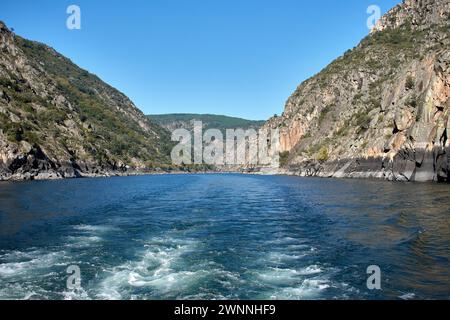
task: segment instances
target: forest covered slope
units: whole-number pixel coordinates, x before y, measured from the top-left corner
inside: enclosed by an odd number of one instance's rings
[[[132,170],[146,170],[170,163],[169,153],[172,145],[169,132],[151,121],[123,94],[110,86],[94,75],[80,68],[50,47],[40,43],[27,40],[13,34],[4,23],[0,22],[0,180],[19,179],[62,178],[95,175],[122,173]]]

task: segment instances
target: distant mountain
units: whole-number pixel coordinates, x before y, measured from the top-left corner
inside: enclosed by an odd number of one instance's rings
[[[340,177],[367,177],[406,181],[450,181],[450,0],[405,0],[383,17],[371,33],[355,48],[347,52],[315,76],[302,83],[287,101],[283,115],[269,120],[266,128],[280,128],[281,161],[285,172],[303,176]]]
[[[40,43],[27,40],[13,34],[4,24],[0,21],[0,180],[11,179],[30,179],[74,177],[86,175],[97,175],[134,170],[142,170],[170,163],[169,155],[172,143],[168,131],[148,120],[145,116],[125,95],[105,83],[96,76],[80,68],[50,47]]]
[[[259,129],[266,121],[257,121],[220,115],[204,114],[164,114],[162,115],[150,115],[148,116],[151,120],[170,131],[181,128],[192,130],[194,121],[202,121],[203,125],[203,130],[214,129],[218,129],[225,133],[225,129]]]

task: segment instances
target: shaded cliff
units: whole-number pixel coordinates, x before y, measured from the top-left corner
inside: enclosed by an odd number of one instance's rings
[[[394,8],[381,19],[374,30],[355,48],[333,62],[320,73],[301,84],[288,100],[283,115],[269,120],[265,126],[280,129],[281,160],[283,172],[305,176],[340,177],[370,177],[406,181],[450,181],[450,142],[448,138],[450,127],[450,19],[450,2],[446,0],[407,0]]]
[[[6,27],[4,23],[0,22],[0,180],[16,179],[66,178],[87,175],[113,174],[156,167],[170,162],[169,156],[171,144],[169,132],[149,120],[125,95],[103,82],[96,76],[80,68],[48,46],[16,36]]]

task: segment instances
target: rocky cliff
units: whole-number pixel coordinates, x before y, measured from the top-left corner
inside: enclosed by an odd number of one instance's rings
[[[114,174],[156,167],[170,162],[170,135],[168,131],[153,123],[123,94],[103,82],[99,78],[80,68],[48,46],[35,42],[26,40],[14,34],[0,21],[0,180],[19,179],[63,178],[93,175]]]
[[[450,0],[405,0],[382,18],[372,32],[355,48],[333,62],[320,73],[301,84],[288,100],[283,115],[270,119],[265,126],[280,129],[280,137],[282,172],[305,176],[338,177],[369,177],[405,181],[450,181],[450,69]]]

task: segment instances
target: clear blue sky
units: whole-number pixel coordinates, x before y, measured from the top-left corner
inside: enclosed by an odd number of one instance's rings
[[[132,0],[125,1],[77,0],[68,1],[42,0],[2,0],[0,18],[19,35],[48,44],[84,68],[95,74],[130,97],[140,109],[147,113],[215,113],[254,119],[266,119],[283,111],[285,101],[301,82],[318,72],[329,63],[348,49],[354,47],[369,31],[365,23],[370,15],[365,12],[369,5],[376,4],[385,12],[401,0],[324,0],[320,1],[288,0]],[[67,30],[66,25],[66,8],[72,4],[80,5],[82,15],[82,30]]]

